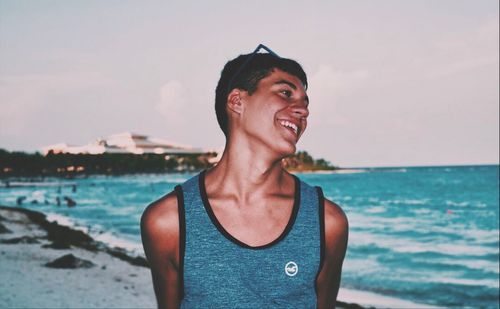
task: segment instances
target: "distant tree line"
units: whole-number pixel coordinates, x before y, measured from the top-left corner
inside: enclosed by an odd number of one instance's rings
[[[87,154],[65,154],[61,153],[55,154],[50,152],[45,156],[37,152],[33,154],[22,152],[9,152],[0,148],[0,176],[23,176],[46,175],[69,176],[81,174],[114,174],[149,173],[180,172],[185,171],[201,170],[212,165],[207,160],[217,154],[209,153],[201,155],[191,154],[180,155],[146,154],[139,155],[135,154],[121,154],[106,153],[97,155]]]
[[[298,151],[292,156],[283,159],[283,164],[287,170],[296,171],[305,171],[328,170],[335,170],[340,168],[333,165],[328,161],[322,158],[318,159],[314,159],[308,152],[304,151]]]
[[[214,152],[199,155],[195,154],[172,155],[156,154],[116,154],[108,153],[96,155],[88,154],[65,154],[61,153],[55,154],[50,152],[45,156],[37,152],[33,154],[22,152],[9,152],[0,148],[0,176],[62,176],[71,177],[77,175],[100,174],[114,175],[140,173],[160,173],[194,171],[205,169],[214,165],[208,160],[218,155]],[[314,159],[305,151],[300,151],[292,156],[283,159],[283,166],[287,169],[293,171],[320,170],[332,170],[337,168],[324,159]]]

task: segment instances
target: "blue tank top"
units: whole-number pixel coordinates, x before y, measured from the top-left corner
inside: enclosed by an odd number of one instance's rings
[[[216,218],[208,201],[204,179],[205,170],[175,188],[179,207],[180,235],[180,260],[179,267],[181,308],[316,308],[316,280],[323,263],[324,251],[324,230],[323,195],[320,187],[312,187],[295,176],[295,199],[291,216],[287,225],[282,234],[272,242],[258,247],[252,247],[238,240],[226,231]]]

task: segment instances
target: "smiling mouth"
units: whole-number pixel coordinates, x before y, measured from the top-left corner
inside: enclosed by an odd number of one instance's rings
[[[298,136],[299,128],[294,124],[288,121],[284,120],[280,120],[279,122],[281,125],[282,126],[293,133],[296,136]]]

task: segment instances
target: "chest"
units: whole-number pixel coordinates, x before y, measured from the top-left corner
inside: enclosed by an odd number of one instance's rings
[[[205,307],[238,308],[246,305],[250,308],[295,307],[307,308],[314,307],[316,301],[315,290],[315,279],[317,274],[319,262],[316,250],[312,250],[284,253],[271,250],[252,252],[235,252],[221,250],[209,257],[203,254],[205,258],[201,260],[194,256],[186,256],[184,279],[185,300],[196,308]]]
[[[239,205],[226,199],[210,199],[210,206],[216,221],[225,231],[238,240],[248,245],[253,247],[265,245],[275,240],[283,233],[290,221],[293,212],[294,200],[293,196],[286,198],[276,198],[270,199],[249,205]]]

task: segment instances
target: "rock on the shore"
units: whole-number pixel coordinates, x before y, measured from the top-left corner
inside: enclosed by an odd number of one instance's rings
[[[127,254],[127,253],[124,249],[118,248],[114,247],[116,248],[108,248],[107,247],[106,252],[113,256],[125,261],[126,261],[133,265],[138,266],[149,267],[149,265],[147,261],[144,257],[140,257],[140,256],[133,257]]]
[[[70,244],[64,242],[54,241],[52,243],[48,244],[42,245],[42,248],[47,248],[60,250],[69,249],[71,248]]]
[[[13,233],[1,223],[0,224],[0,234]]]
[[[354,303],[349,303],[338,301],[336,301],[336,303],[335,307],[341,309],[361,309],[366,308]],[[369,307],[367,308],[374,309],[374,307],[373,307]]]
[[[58,258],[51,262],[45,264],[46,267],[57,268],[89,268],[95,266],[95,264],[90,261],[82,259],[76,257],[72,254],[68,254]]]
[[[20,236],[22,237],[17,237],[8,239],[4,239],[0,240],[0,243],[5,244],[37,244],[41,242],[35,237],[27,236]]]

